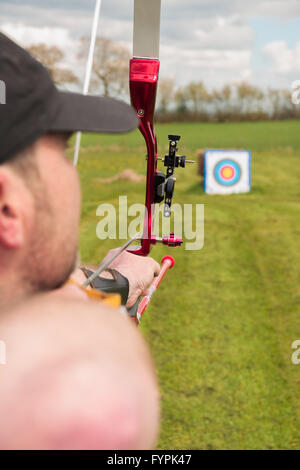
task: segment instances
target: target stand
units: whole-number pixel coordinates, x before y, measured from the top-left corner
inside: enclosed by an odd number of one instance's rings
[[[207,149],[204,154],[204,191],[208,194],[224,194],[245,193],[251,191],[251,152],[242,150],[219,150]]]

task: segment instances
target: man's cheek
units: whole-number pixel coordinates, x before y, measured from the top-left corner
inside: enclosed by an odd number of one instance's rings
[[[72,167],[67,169],[70,170],[65,174],[64,183],[64,189],[62,193],[62,204],[66,212],[63,214],[66,218],[68,210],[70,216],[73,216],[78,221],[80,216],[81,204],[81,192],[79,178],[76,170]]]

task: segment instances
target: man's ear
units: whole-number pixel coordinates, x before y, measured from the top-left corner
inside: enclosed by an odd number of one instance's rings
[[[6,167],[0,167],[0,247],[11,249],[17,249],[23,246],[25,238],[25,233],[26,215],[29,215],[28,210],[30,211],[30,200],[28,196],[29,191],[21,179],[13,171]]]

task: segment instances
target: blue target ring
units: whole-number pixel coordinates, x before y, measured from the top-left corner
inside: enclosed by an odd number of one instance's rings
[[[229,159],[222,160],[215,166],[214,173],[215,178],[220,185],[231,186],[235,184],[240,180],[241,174],[241,169],[237,162]]]

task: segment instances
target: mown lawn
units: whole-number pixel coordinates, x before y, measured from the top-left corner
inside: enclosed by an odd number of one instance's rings
[[[205,207],[205,246],[200,252],[175,249],[176,265],[158,291],[143,320],[141,329],[151,346],[161,386],[162,402],[162,423],[158,449],[300,449],[300,367],[291,363],[291,343],[300,337],[300,123],[296,121],[283,122],[220,124],[175,124],[157,126],[161,154],[167,149],[167,133],[182,133],[181,150],[193,159],[198,148],[245,148],[252,151],[253,189],[250,194],[229,196],[205,196],[195,166],[177,172],[177,185],[174,203],[203,203]],[[99,241],[96,236],[96,209],[99,204],[105,202],[117,205],[119,195],[128,195],[128,203],[144,201],[145,184],[120,181],[108,185],[99,183],[97,177],[104,178],[114,176],[126,168],[131,168],[143,175],[145,166],[143,141],[137,132],[122,136],[85,136],[79,167],[83,191],[83,207],[81,229],[81,253],[84,262],[99,262],[108,250],[123,243],[116,240]],[[167,252],[175,252],[158,246],[153,249],[153,256],[158,260]]]

